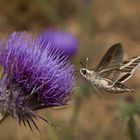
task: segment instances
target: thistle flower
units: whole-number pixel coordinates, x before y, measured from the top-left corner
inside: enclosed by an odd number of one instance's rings
[[[15,32],[6,39],[0,42],[0,63],[3,67],[3,72],[0,81],[0,109],[2,117],[1,116],[1,121],[10,115],[17,120],[17,121],[21,126],[22,122],[25,126],[27,123],[32,130],[32,126],[34,126],[38,129],[34,121],[35,118],[40,118],[46,122],[48,122],[34,111],[39,110],[45,108],[66,105],[69,100],[71,96],[71,91],[73,87],[74,83],[74,77],[73,75],[74,71],[73,67],[67,60],[65,56],[62,57],[60,52],[56,50],[52,50],[51,43],[47,42],[47,46],[45,48],[44,44],[41,44],[41,40],[37,38],[33,39],[33,38],[30,34],[23,32]]]
[[[54,49],[57,49],[63,52],[63,55],[65,55],[69,56],[69,58],[74,56],[76,54],[78,45],[78,42],[75,37],[70,34],[66,32],[60,31],[51,30],[47,30],[45,31],[40,34],[40,39],[41,37],[42,42],[48,42],[50,40],[52,42]]]

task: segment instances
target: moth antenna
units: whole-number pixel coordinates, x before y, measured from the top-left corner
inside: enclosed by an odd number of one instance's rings
[[[88,60],[89,60],[87,56],[86,61],[86,68],[85,66],[86,70],[88,65]]]
[[[88,56],[86,59],[86,63],[84,65],[82,61],[80,61],[80,64],[85,68],[87,68],[87,64],[89,63],[87,63],[89,59],[88,60]]]
[[[81,60],[80,63],[84,68],[85,66]]]

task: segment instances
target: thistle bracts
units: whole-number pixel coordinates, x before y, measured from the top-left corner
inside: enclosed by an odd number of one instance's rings
[[[6,39],[0,42],[0,63],[3,68],[3,72],[0,81],[0,104],[1,114],[3,115],[2,119],[9,115],[16,119],[19,124],[28,124],[31,129],[33,124],[37,128],[33,118],[38,118],[38,117],[47,122],[48,121],[38,115],[33,111],[39,110],[45,108],[66,105],[69,100],[71,96],[71,91],[73,87],[74,83],[74,77],[73,75],[74,71],[73,66],[71,66],[67,59],[67,55],[62,57],[60,50],[52,50],[51,42],[45,43],[46,44],[41,43],[41,40],[37,38],[33,38],[30,34],[21,32],[22,33],[15,32]]]

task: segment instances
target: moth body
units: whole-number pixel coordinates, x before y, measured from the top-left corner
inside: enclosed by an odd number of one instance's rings
[[[81,68],[83,69],[80,69],[80,73],[92,84],[96,86],[94,87],[100,88],[111,87],[111,83],[109,82],[110,81],[105,78],[103,78],[98,75],[97,74],[96,72],[89,70],[85,68]]]
[[[122,84],[117,81],[115,83],[111,83],[113,82],[109,79],[105,78],[103,78],[100,76],[95,72],[91,70],[85,69],[87,68],[82,68],[81,70],[80,68],[80,73],[93,85],[98,89],[100,89],[108,92],[115,93],[130,92],[134,91],[134,90],[129,88],[126,86]]]
[[[80,73],[94,86],[96,90],[99,89],[101,89],[108,92],[114,93],[131,92],[135,90],[129,88],[123,84],[126,81],[133,76],[133,75],[136,70],[140,65],[140,55],[130,58],[123,60],[123,52],[122,45],[119,43],[117,43],[113,45],[113,46],[109,48],[97,66],[94,71],[92,70],[87,69],[87,67],[83,65],[85,67],[80,69]]]
[[[105,89],[107,92],[116,93],[130,92],[134,92],[136,90],[132,89],[131,89],[124,85],[118,82],[117,82],[114,84],[115,85],[109,88],[105,88]]]

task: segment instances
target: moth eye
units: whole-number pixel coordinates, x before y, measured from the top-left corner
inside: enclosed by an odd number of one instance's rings
[[[81,71],[85,76],[87,72],[86,70],[81,70]]]

